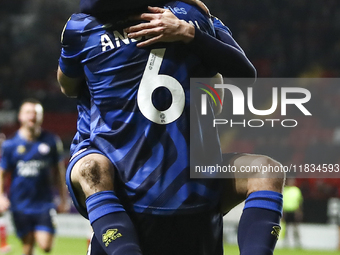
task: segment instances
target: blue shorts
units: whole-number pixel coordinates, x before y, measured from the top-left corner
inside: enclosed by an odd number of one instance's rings
[[[77,162],[86,155],[94,153],[101,154],[105,156],[102,152],[97,149],[90,147],[88,148],[82,149],[75,153],[70,160],[66,171],[66,184],[68,188],[71,197],[74,205],[80,214],[88,220],[88,216],[87,209],[79,203],[75,194],[74,189],[72,185],[71,178],[71,173],[72,169]]]
[[[51,208],[53,209],[48,210],[45,212],[37,214],[26,214],[19,212],[13,212],[12,215],[16,231],[17,236],[22,239],[25,236],[30,232],[43,231],[53,234],[55,233],[55,228],[54,217],[56,213],[55,209]]]

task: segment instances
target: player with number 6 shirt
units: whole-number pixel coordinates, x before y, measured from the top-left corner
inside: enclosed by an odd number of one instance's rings
[[[75,168],[70,174],[69,187],[77,204],[79,185],[88,199],[78,207],[84,216],[89,217],[97,237],[112,235],[114,242],[105,243],[104,249],[120,242],[126,236],[124,232],[98,227],[105,215],[102,211],[121,212],[127,210],[134,222],[157,222],[157,214],[173,226],[171,215],[182,215],[174,221],[182,225],[182,232],[178,234],[177,247],[167,248],[163,245],[161,254],[180,254],[175,251],[183,250],[184,254],[222,254],[221,240],[213,239],[206,242],[200,247],[190,247],[190,253],[186,252],[184,248],[188,248],[188,235],[194,239],[201,230],[191,228],[191,233],[184,232],[185,224],[202,219],[209,220],[208,228],[201,224],[209,237],[220,236],[217,232],[221,231],[221,214],[217,208],[220,191],[214,180],[189,179],[189,127],[194,124],[200,131],[209,121],[200,121],[198,114],[190,124],[189,113],[190,102],[189,93],[190,77],[212,77],[217,71],[208,65],[185,44],[158,44],[150,48],[136,48],[137,42],[145,38],[130,39],[122,28],[129,23],[120,22],[121,26],[83,14],[74,14],[65,28],[62,41],[63,47],[59,71],[59,82],[64,85],[70,79],[81,84],[84,73],[90,94],[87,98],[92,101],[89,107],[79,104],[80,113],[91,110],[91,123],[90,132],[78,121],[79,143],[75,145],[69,169]],[[182,11],[176,13],[177,17],[193,24],[207,34],[214,35],[215,31],[209,18],[192,6],[179,2],[171,2],[164,6],[169,9]],[[90,179],[94,183],[99,183],[101,172],[101,164],[97,165],[94,157],[83,163],[78,162],[95,152],[97,157],[107,156],[114,165],[107,168],[116,175],[109,177],[114,183],[103,185],[99,191],[83,185],[80,176]],[[206,132],[209,136],[210,142],[209,154],[211,162],[222,162],[217,134]],[[143,254],[151,254],[166,241],[165,237],[173,234],[161,232],[153,233],[154,238],[160,238],[158,247],[153,241],[151,251]],[[150,238],[150,233],[146,235],[147,228],[139,235],[143,252],[148,250],[144,236]],[[64,92],[69,95],[80,90],[78,86],[63,86]],[[115,195],[107,193],[113,190],[117,192],[125,208],[123,208]],[[202,142],[202,149],[204,137],[198,136],[198,143]],[[138,248],[134,247],[135,254],[139,254]],[[183,215],[189,215],[190,221]],[[115,204],[108,205],[109,200]],[[116,213],[115,219],[121,217]],[[165,222],[158,218],[162,225]],[[202,150],[201,156],[207,152]],[[115,254],[106,250],[107,254]],[[147,215],[154,216],[152,220]],[[81,137],[82,132],[86,137]]]

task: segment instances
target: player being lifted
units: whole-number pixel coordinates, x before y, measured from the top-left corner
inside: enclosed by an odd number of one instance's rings
[[[84,72],[76,55],[85,57],[86,66],[84,70],[90,70],[86,75],[91,95],[91,143],[92,147],[74,157],[71,165],[75,162],[71,175],[74,188],[85,192],[88,216],[96,235],[107,254],[138,254],[137,236],[131,232],[134,228],[125,211],[126,209],[136,225],[141,247],[144,254],[171,253],[179,254],[174,245],[165,245],[164,241],[177,236],[177,244],[187,254],[203,254],[210,252],[220,254],[222,250],[222,239],[215,232],[222,233],[221,215],[217,210],[217,201],[208,203],[207,194],[213,194],[212,200],[217,199],[218,193],[213,180],[209,180],[211,188],[201,184],[201,180],[193,181],[189,178],[189,168],[188,146],[186,142],[188,138],[188,106],[177,107],[188,99],[189,77],[204,73],[208,76],[214,75],[214,71],[208,70],[197,57],[186,52],[184,47],[173,46],[152,50],[139,49],[132,41],[127,44],[114,38],[125,33],[114,26],[109,29],[103,28],[103,24],[90,16],[80,14],[72,16],[66,27],[63,39],[64,44],[60,66],[63,73],[69,77],[82,77]],[[150,78],[143,79],[143,75],[149,76],[148,70],[152,71],[151,78],[158,79],[158,73],[163,69],[167,71],[167,80],[174,76],[181,81],[174,84],[181,97],[172,110],[175,115],[183,115],[181,118],[165,125],[158,125],[155,120],[148,120],[139,110],[146,101],[137,102],[137,94],[142,87],[141,82],[151,82]],[[206,16],[192,6],[180,2],[170,3],[174,7],[186,7],[192,16],[184,14],[183,18],[197,20],[202,28],[213,34],[211,24]],[[98,76],[92,68],[91,60],[96,60],[95,68],[109,71]],[[108,166],[111,162],[99,161],[98,155],[104,153],[116,167]],[[160,108],[171,101],[171,93],[166,100],[156,98]],[[202,222],[201,229],[194,230],[190,226],[198,220]],[[88,51],[81,46],[88,42],[94,42],[92,50]],[[84,28],[89,31],[87,39],[76,31],[82,32]],[[203,188],[201,195],[195,193],[196,185]],[[215,237],[208,240],[199,233],[208,231],[207,236]],[[72,66],[78,69],[79,73],[74,73],[68,68]],[[115,188],[112,179],[113,168],[116,175]],[[175,222],[181,226],[182,231],[173,228]],[[82,161],[76,160],[87,155],[93,156]],[[124,206],[119,201],[113,190],[117,192]],[[93,183],[86,183],[85,174]],[[105,83],[100,82],[101,78],[108,79]],[[113,234],[114,241],[106,237]],[[104,179],[96,180],[93,174]],[[192,236],[193,242],[187,240],[188,236]],[[194,235],[188,235],[188,230],[193,231]],[[187,96],[182,86],[184,82]],[[168,93],[166,89],[158,93]],[[106,231],[116,229],[116,233]],[[176,195],[180,198],[171,201]],[[183,211],[188,214],[179,216]],[[102,235],[108,241],[103,242]],[[96,188],[94,183],[100,183]],[[197,197],[192,202],[193,195]],[[152,66],[151,70],[145,67]],[[194,244],[201,243],[200,247]],[[178,65],[185,67],[179,69]],[[78,184],[82,189],[77,189]],[[192,58],[192,64],[188,61]],[[104,133],[99,130],[103,128]]]
[[[187,136],[188,118],[185,105],[178,119],[162,127],[152,116],[148,119],[139,112],[137,107],[143,107],[143,102],[138,105],[138,86],[132,85],[135,80],[142,83],[157,78],[158,73],[149,76],[145,68],[145,63],[162,66],[157,60],[171,65],[159,71],[176,77],[183,85],[186,95],[188,88],[188,77],[200,74],[210,76],[214,73],[206,70],[200,59],[189,53],[184,45],[167,45],[163,48],[164,58],[155,51],[150,53],[150,49],[142,51],[129,41],[128,45],[122,43],[118,46],[110,43],[116,34],[107,33],[109,37],[102,40],[116,58],[108,69],[100,68],[102,77],[113,75],[119,80],[105,79],[114,86],[107,87],[108,96],[117,95],[109,106],[99,94],[97,79],[93,69],[91,53],[99,54],[104,47],[94,47],[79,54],[83,47],[71,47],[65,41],[67,36],[71,37],[78,28],[75,21],[86,23],[87,27],[101,33],[101,38],[105,37],[105,31],[99,31],[97,23],[87,16],[88,23],[80,16],[73,16],[64,33],[64,44],[68,45],[64,49],[60,64],[59,79],[65,92],[70,95],[77,91],[82,77],[82,69],[79,65],[79,61],[86,65],[85,71],[92,97],[92,117],[96,116],[95,124],[91,126],[91,143],[102,150],[88,149],[81,153],[82,144],[85,140],[77,145],[75,152],[80,151],[71,161],[69,168],[72,181],[71,193],[79,198],[85,193],[87,210],[97,236],[107,235],[110,224],[122,224],[125,213],[114,193],[112,180],[105,187],[95,179],[94,173],[101,173],[105,176],[110,176],[106,169],[111,171],[114,167],[102,156],[103,152],[115,165],[119,185],[123,184],[121,189],[116,186],[115,191],[124,190],[120,195],[130,216],[134,221],[141,240],[141,246],[144,253],[177,254],[181,251],[187,254],[222,254],[221,237],[221,214],[217,208],[219,201],[219,186],[213,180],[190,180],[188,169],[188,143],[182,141]],[[121,247],[133,247],[130,254],[138,254],[138,244],[133,244],[136,240],[128,240],[117,236],[120,232],[114,234],[116,240],[103,245],[109,255]],[[202,246],[188,246],[188,236],[197,242],[201,239],[197,234],[204,230],[195,229],[197,220],[205,221],[211,232],[207,236],[217,236],[212,233],[219,233],[217,239],[202,240]],[[173,236],[173,232],[157,229],[155,225],[156,221],[171,231],[176,224],[182,225],[183,233],[176,242],[177,247],[171,244],[168,239]],[[270,232],[280,214],[280,195],[273,191],[273,202],[269,209],[276,217],[269,225]],[[257,205],[268,192],[253,195],[252,203],[248,203],[250,214],[254,216],[254,211],[264,209]],[[243,197],[249,192],[256,193],[248,187],[254,187],[257,182],[253,180],[246,180],[236,185],[240,193],[240,187],[244,188]],[[91,219],[91,215],[97,208],[106,209],[106,215],[101,214]],[[233,54],[229,52],[229,58],[242,53],[243,63],[250,63],[240,50]],[[136,79],[126,80],[127,70],[136,74]],[[213,34],[206,21],[201,18],[202,27]],[[169,7],[193,8],[182,3],[173,4]],[[141,68],[138,62],[132,61],[137,54],[144,62]],[[123,53],[129,54],[132,60],[120,59]],[[180,72],[177,62],[184,70],[184,74],[177,75],[173,70]],[[84,127],[78,126],[79,135],[86,134]],[[216,157],[220,157],[218,140],[216,140]],[[123,223],[123,230],[128,232],[131,224]],[[80,112],[85,112],[89,109],[80,104]],[[113,109],[112,113],[102,114],[106,109]],[[256,162],[256,157],[248,158],[250,163]],[[272,249],[274,241],[270,241],[268,250]],[[100,184],[94,189],[93,180]],[[104,203],[108,194],[111,202]],[[259,231],[249,226],[250,232]],[[241,248],[242,255],[248,250]],[[134,245],[122,246],[124,242]],[[160,104],[153,97],[155,105]],[[218,41],[208,36],[208,40]],[[206,35],[202,33],[201,38],[205,39]],[[93,41],[94,37],[84,39]],[[171,68],[172,61],[177,64]],[[192,58],[193,64],[186,59]],[[159,214],[163,216],[155,216],[151,214]],[[175,54],[177,50],[182,54]],[[119,74],[116,67],[120,67]],[[212,222],[212,218],[219,219]],[[275,236],[268,237],[275,240]],[[169,51],[173,54],[166,55]],[[84,55],[89,60],[83,59]],[[96,228],[101,224],[101,229]],[[234,158],[236,165],[238,160]],[[187,218],[184,214],[190,214]],[[136,145],[128,148],[132,144]]]
[[[63,163],[61,160],[62,144],[58,137],[51,133],[41,129],[43,117],[43,108],[40,102],[34,99],[26,99],[20,107],[18,117],[21,126],[14,136],[3,143],[2,152],[0,174],[0,212],[3,212],[9,208],[11,210],[17,235],[22,241],[24,255],[32,255],[35,243],[45,252],[49,252],[52,247],[55,229],[53,221],[53,217],[55,213],[53,200],[52,187],[52,180],[56,183],[59,193],[61,199],[58,208],[58,212],[64,212],[68,209],[67,198],[67,191],[63,181],[65,173]],[[3,178],[4,172],[8,172],[11,176],[11,181],[8,200],[4,193],[3,186]]]

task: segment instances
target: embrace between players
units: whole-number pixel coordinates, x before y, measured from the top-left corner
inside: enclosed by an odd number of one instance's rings
[[[79,212],[90,221],[94,232],[88,254],[161,255],[169,254],[223,255],[222,230],[222,217],[234,206],[246,199],[245,207],[239,224],[238,241],[241,255],[257,255],[272,254],[279,234],[279,224],[282,211],[282,191],[284,176],[259,176],[257,172],[244,178],[236,175],[230,179],[190,179],[190,149],[202,157],[208,154],[210,162],[240,167],[244,165],[275,165],[280,164],[265,156],[233,153],[221,155],[218,136],[207,120],[198,114],[190,117],[190,107],[196,107],[189,99],[190,77],[216,77],[218,73],[229,78],[245,77],[255,81],[256,71],[239,46],[233,39],[228,28],[216,18],[211,16],[203,2],[191,0],[169,2],[163,1],[151,2],[145,1],[83,0],[80,5],[83,13],[73,14],[65,26],[62,36],[62,49],[58,71],[58,80],[64,94],[78,98],[78,113],[77,130],[71,148],[72,156],[66,174],[66,181],[73,201]],[[190,139],[190,124],[194,129],[197,147],[189,149]],[[208,104],[208,116],[213,117],[219,110]],[[151,3],[158,7],[143,7]],[[209,153],[204,149],[209,141]],[[222,99],[224,91],[219,91]]]

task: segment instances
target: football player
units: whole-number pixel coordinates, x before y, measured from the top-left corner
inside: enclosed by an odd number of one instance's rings
[[[58,188],[61,201],[58,207],[58,212],[65,212],[68,208],[66,187],[63,180],[65,171],[62,160],[62,145],[60,139],[55,135],[47,131],[42,130],[41,126],[43,119],[43,108],[40,102],[34,99],[27,99],[22,104],[19,110],[18,119],[20,123],[20,127],[14,136],[3,143],[2,150],[0,180],[0,213],[10,208],[12,214],[17,235],[22,241],[24,255],[32,255],[35,243],[45,252],[49,252],[52,248],[55,230],[53,219],[55,212],[55,206],[53,201],[52,186],[52,180],[55,180]],[[8,200],[4,193],[3,184],[3,174],[8,171],[11,176],[11,181]]]
[[[140,223],[135,225],[137,226],[141,226],[143,224],[140,224],[143,220],[148,223],[150,222],[150,219],[149,221],[148,217],[141,216],[142,214],[143,213],[139,213],[135,214],[132,214],[132,216],[130,217],[135,218],[141,217],[144,219],[139,219],[135,220],[135,221],[139,222]],[[77,86],[71,86],[71,89],[66,86],[64,88],[64,92],[71,94],[75,91],[79,90],[78,89]],[[107,47],[111,47],[112,50],[116,46],[118,49],[117,45],[115,45],[112,42],[112,39],[110,44],[110,42],[108,41],[104,44],[109,46]],[[77,167],[77,163],[75,165],[71,163],[72,166],[75,166],[74,169],[78,169],[81,168],[84,169],[84,167],[79,167],[80,164],[78,164],[78,168]],[[68,78],[63,76],[60,76],[61,80],[62,79],[64,79],[64,86],[65,84],[65,79],[67,84]],[[159,246],[163,246],[163,250],[165,246],[166,247],[162,242],[159,242]],[[226,68],[227,71],[224,73],[229,72],[230,75],[231,68]],[[160,239],[161,234],[160,236],[158,232],[155,232],[156,237],[159,237]],[[143,240],[142,244],[144,244],[148,243],[148,240]],[[239,53],[243,54],[243,59],[244,57],[244,53],[240,50],[238,50],[238,54]],[[78,131],[78,139],[79,137],[81,141],[82,139],[81,133],[80,136]],[[247,183],[247,181],[243,183],[243,186],[247,186],[248,181]],[[129,199],[129,195],[126,195],[127,199],[124,199],[125,201]],[[80,161],[86,157],[80,156],[79,157],[78,159],[82,157],[82,159],[78,161]],[[256,197],[255,200],[261,200],[260,198]],[[82,111],[85,109],[80,107],[79,109]],[[91,151],[87,150],[85,151],[89,152],[89,156],[91,153]],[[171,7],[175,8],[179,6],[170,6],[171,9]],[[232,54],[228,57],[232,59],[233,54],[232,56]],[[132,211],[137,209],[136,208],[132,208],[131,212]],[[124,165],[122,164],[121,168],[124,169]],[[168,221],[171,217],[167,216]],[[75,145],[78,146],[79,149],[79,144],[82,144],[80,143]],[[116,34],[117,34],[119,39],[119,35],[117,31]],[[254,159],[252,160],[256,162],[255,158],[251,158]],[[153,248],[151,249],[156,249],[153,244]],[[93,160],[96,161],[96,158],[91,159]],[[78,170],[74,170],[71,172],[75,172]],[[202,38],[203,37],[206,35],[202,34]],[[207,38],[210,40],[212,40],[209,37]],[[217,193],[214,194],[217,195],[216,198],[218,197]],[[127,194],[123,194],[122,197],[125,197],[123,196]],[[148,248],[143,248],[143,250],[147,249]],[[149,182],[151,183],[155,182],[153,181]],[[155,220],[155,217],[153,217],[153,220]],[[74,160],[74,162],[78,162],[75,160]],[[163,239],[162,237],[162,240],[164,240],[167,238]],[[148,77],[151,78],[152,78],[152,76]],[[81,113],[80,116],[83,116]],[[235,161],[236,161],[236,156],[235,159],[234,157]],[[151,117],[149,116],[151,119],[152,117],[151,115]],[[249,208],[251,207],[253,206],[249,206]],[[84,214],[86,215],[86,211]],[[200,252],[204,252],[203,250]],[[150,243],[149,246],[151,247]],[[167,251],[168,249],[170,253],[170,251],[168,248]],[[131,43],[128,41],[127,41],[127,42]],[[111,43],[113,44],[111,46]],[[273,203],[276,204],[276,202]],[[200,209],[196,210],[199,211],[199,210]],[[115,36],[115,33],[113,33],[114,34]],[[127,39],[126,37],[125,40]],[[153,57],[156,58],[158,57]],[[208,180],[207,183],[209,182]],[[118,39],[114,39],[116,40]],[[118,44],[120,45],[122,44]],[[120,47],[122,46],[118,46]],[[152,63],[151,61],[150,63]],[[245,61],[244,63],[246,63]],[[82,154],[78,154],[80,155]],[[251,163],[250,161],[249,163]],[[81,184],[80,186],[82,186]],[[243,195],[245,195],[244,193]],[[129,214],[131,215],[131,213]],[[146,224],[148,225],[150,224]],[[143,236],[142,234],[141,236]],[[148,237],[150,237],[149,235]],[[165,237],[164,235],[163,237]],[[152,240],[151,238],[150,240]],[[147,245],[146,247],[148,247]],[[185,11],[185,8],[184,9]],[[222,71],[223,73],[223,70]],[[86,112],[86,109],[85,110]],[[77,181],[76,182],[77,184]],[[76,197],[76,194],[75,195]],[[276,211],[276,208],[275,209]],[[151,213],[152,215],[152,212]]]

